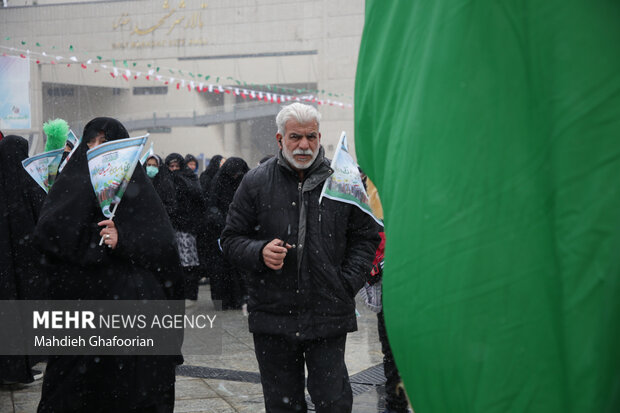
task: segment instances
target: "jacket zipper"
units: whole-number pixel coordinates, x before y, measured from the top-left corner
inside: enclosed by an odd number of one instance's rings
[[[298,184],[298,194],[299,216],[299,223],[301,224],[302,213],[304,210],[302,184],[301,180]],[[297,291],[300,291],[300,286],[301,276],[300,272],[301,266],[301,254],[296,252],[298,256],[297,281]],[[296,247],[298,251],[300,251],[299,246],[300,241],[298,236],[297,242],[297,246]],[[299,226],[298,228],[298,234],[299,236]]]

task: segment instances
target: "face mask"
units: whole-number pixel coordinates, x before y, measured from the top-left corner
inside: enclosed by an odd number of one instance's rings
[[[150,165],[146,167],[146,171],[147,175],[151,178],[153,178],[158,174],[159,170],[159,168],[155,166]]]

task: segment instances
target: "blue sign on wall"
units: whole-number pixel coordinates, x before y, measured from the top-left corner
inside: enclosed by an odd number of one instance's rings
[[[31,129],[31,119],[30,96],[30,60],[19,57],[8,56],[4,56],[0,58],[0,130],[7,130]]]

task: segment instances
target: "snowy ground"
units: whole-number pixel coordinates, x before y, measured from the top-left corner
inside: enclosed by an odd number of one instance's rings
[[[232,413],[237,412],[256,413],[264,411],[261,385],[258,381],[258,366],[254,354],[252,337],[247,328],[247,318],[239,311],[217,312],[221,318],[224,331],[221,354],[205,356],[186,356],[184,365],[177,373],[175,412],[187,412]],[[365,308],[358,299],[358,327],[359,331],[348,336],[346,352],[346,359],[354,394],[354,402],[353,413],[375,413],[383,410],[383,401],[382,370],[380,365],[382,358],[377,331],[377,316]],[[27,385],[0,386],[0,413],[35,413],[39,400],[42,380]],[[198,304],[188,309],[188,313],[201,311],[206,312],[214,310],[208,286],[201,286]],[[37,367],[44,369],[44,364]]]

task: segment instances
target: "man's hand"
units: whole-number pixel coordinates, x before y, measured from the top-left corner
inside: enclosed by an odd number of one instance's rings
[[[118,242],[118,232],[113,221],[111,220],[105,220],[98,223],[99,226],[106,226],[100,231],[100,235],[104,238],[104,243],[110,248],[115,249]]]
[[[288,249],[292,248],[292,246],[288,244],[284,244],[282,240],[276,238],[270,242],[263,248],[262,253],[263,258],[265,265],[269,268],[274,270],[278,270],[282,268],[284,259],[287,253]]]

